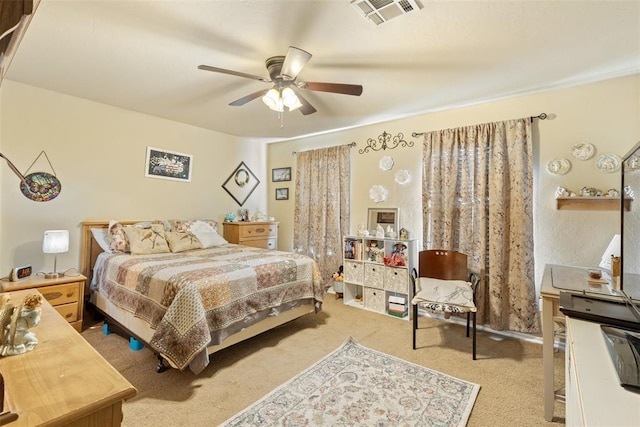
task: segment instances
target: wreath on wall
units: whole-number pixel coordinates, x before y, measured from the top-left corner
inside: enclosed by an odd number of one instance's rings
[[[250,174],[245,169],[241,168],[242,169],[238,169],[234,177],[235,182],[239,187],[243,187],[249,182],[250,178]]]

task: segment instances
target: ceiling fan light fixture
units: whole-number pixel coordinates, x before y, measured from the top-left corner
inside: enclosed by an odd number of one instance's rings
[[[283,112],[284,108],[283,101],[280,95],[280,92],[275,88],[271,88],[262,98],[263,103],[268,106],[271,110],[279,112]]]
[[[290,87],[287,87],[282,90],[282,103],[290,110],[288,111],[293,111],[303,106],[299,99],[294,92]]]

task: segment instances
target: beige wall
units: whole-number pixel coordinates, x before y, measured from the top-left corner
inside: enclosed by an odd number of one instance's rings
[[[358,143],[352,150],[352,202],[351,231],[366,220],[367,207],[400,207],[400,223],[417,238],[421,238],[421,138],[412,138],[413,133],[535,115],[543,112],[552,115],[552,119],[534,122],[535,168],[535,253],[538,280],[545,263],[596,265],[612,234],[618,231],[618,212],[560,211],[555,209],[554,191],[558,184],[576,190],[586,185],[604,189],[620,187],[618,174],[603,174],[595,169],[593,160],[582,162],[572,159],[569,150],[574,143],[587,142],[595,144],[599,152],[623,155],[640,137],[640,75],[421,115],[416,117],[319,136],[267,145],[249,141],[4,80],[0,94],[0,150],[22,171],[26,170],[42,149],[46,151],[63,185],[62,195],[49,203],[36,203],[20,195],[17,177],[5,166],[0,166],[0,274],[5,276],[12,265],[33,264],[35,271],[51,270],[53,260],[41,253],[42,232],[47,229],[65,228],[71,230],[71,250],[58,258],[59,269],[79,267],[79,223],[87,219],[148,219],[174,217],[206,217],[221,220],[227,211],[237,211],[239,206],[220,187],[238,163],[243,160],[262,181],[245,205],[252,213],[261,210],[280,221],[279,249],[292,250],[294,192],[294,182],[271,183],[271,168],[292,166],[295,177],[295,158],[291,152],[339,144]],[[192,154],[194,158],[192,183],[184,183],[144,177],[144,162],[147,145]],[[360,154],[369,138],[376,138],[384,131],[394,135],[401,133],[413,147]],[[560,156],[571,159],[573,168],[566,176],[553,176],[546,171],[546,162]],[[375,184],[382,184],[390,190],[389,200],[376,205],[368,198],[368,189]],[[382,155],[391,155],[396,163],[390,172],[382,172],[377,165]],[[409,169],[412,181],[402,186],[393,181],[397,169]],[[274,201],[276,187],[290,187],[289,201]],[[41,158],[31,171],[48,171],[47,161]]]
[[[220,187],[240,162],[244,161],[262,182],[244,205],[252,212],[266,209],[266,147],[260,143],[242,141],[234,137],[4,80],[2,85],[0,150],[24,173],[40,152],[45,150],[62,184],[62,194],[52,201],[40,203],[29,200],[20,193],[18,179],[7,166],[0,165],[1,206],[0,237],[0,275],[7,275],[11,266],[31,264],[35,271],[50,271],[53,267],[52,257],[41,253],[43,231],[49,229],[70,229],[70,252],[58,256],[58,271],[79,267],[80,225],[82,220],[98,219],[214,218],[221,221],[227,211],[236,211],[240,206]],[[147,145],[193,155],[192,179],[190,183],[144,177],[144,170]],[[50,172],[46,159],[42,157],[30,171]]]
[[[597,154],[612,153],[622,156],[640,139],[640,74],[596,83],[422,115],[416,117],[329,134],[268,145],[269,167],[295,166],[295,159],[290,152],[353,142],[358,144],[352,151],[351,232],[355,232],[357,225],[365,222],[368,207],[400,207],[400,223],[419,239],[422,233],[421,208],[421,171],[422,139],[412,137],[412,132],[420,132],[530,116],[544,112],[552,116],[545,121],[534,120],[534,211],[536,280],[538,284],[545,263],[596,266],[611,237],[619,228],[619,213],[614,211],[557,211],[553,194],[557,186],[564,186],[577,191],[585,185],[602,189],[619,188],[619,174],[604,174],[595,168],[593,160],[579,161],[571,157],[570,148],[578,142],[589,142],[597,146]],[[281,221],[280,249],[292,249],[294,193],[287,202],[273,200],[274,183],[269,182],[269,211]],[[395,135],[403,132],[406,141],[415,143],[413,147],[361,154],[359,150],[364,149],[368,138],[376,138],[384,131]],[[563,176],[550,175],[546,169],[547,161],[559,157],[564,157],[572,161],[573,167],[569,173]],[[389,200],[376,205],[368,196],[368,189],[375,184],[381,184],[390,190]],[[412,181],[402,187],[394,182],[394,173],[401,168],[410,170]],[[382,172],[377,165],[383,155],[391,155],[396,162],[391,172]],[[634,204],[634,209],[640,209],[639,201]]]

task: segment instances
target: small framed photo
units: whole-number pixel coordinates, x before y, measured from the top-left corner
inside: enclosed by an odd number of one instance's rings
[[[159,178],[178,181],[191,182],[192,155],[175,152],[152,147],[147,147],[146,163],[145,168],[145,177]]]
[[[289,198],[289,188],[276,188],[275,193],[275,199],[278,200],[288,200]]]
[[[272,169],[272,182],[278,182],[291,181],[291,167],[286,167],[284,168],[276,168]]]

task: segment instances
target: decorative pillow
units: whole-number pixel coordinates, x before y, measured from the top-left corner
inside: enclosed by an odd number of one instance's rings
[[[194,234],[190,232],[184,232],[168,231],[165,233],[165,237],[171,251],[175,253],[195,249],[199,249],[204,248],[202,244]]]
[[[210,225],[216,232],[218,227],[218,222],[214,220],[187,220],[173,219],[168,221],[170,226],[170,230],[173,231],[184,232],[189,231],[190,227],[196,222],[203,222]]]
[[[130,248],[126,233],[125,233],[123,225],[117,221],[111,220],[109,223],[108,230],[109,242],[110,242],[109,246],[112,252],[130,252]]]
[[[228,243],[223,237],[218,234],[216,228],[211,225],[210,221],[205,221],[197,220],[192,222],[189,227],[189,231],[195,235],[201,243],[204,248],[207,248],[216,246],[220,246]]]
[[[129,240],[124,230],[124,225],[115,220],[111,220],[108,227],[109,245],[111,252],[124,252],[128,253],[131,252]],[[133,225],[133,226],[141,228],[150,228],[153,224],[161,225],[164,231],[168,231],[170,226],[168,220],[155,220],[153,221],[149,221],[139,222]]]
[[[109,230],[106,228],[91,228],[91,230],[93,237],[96,242],[104,252],[111,253],[112,251],[110,247],[109,234]]]
[[[473,301],[473,292],[471,283],[460,280],[444,280],[420,277],[416,285],[416,294],[412,300],[412,304],[419,304],[429,308],[451,312],[476,311],[476,307]]]
[[[165,236],[164,226],[160,224],[154,224],[149,228],[144,228],[137,226],[125,226],[124,229],[130,245],[131,253],[135,255],[143,254],[162,253],[170,252]]]

